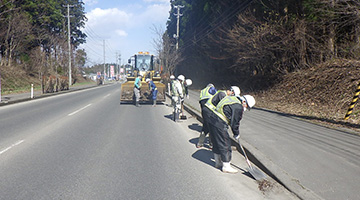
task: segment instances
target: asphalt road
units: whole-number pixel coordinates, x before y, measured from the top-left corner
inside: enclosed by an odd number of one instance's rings
[[[258,184],[246,171],[246,164],[241,154],[234,152],[232,162],[241,172],[237,174],[225,174],[214,168],[214,163],[211,151],[205,148],[197,149],[195,145],[202,125],[193,118],[177,123],[173,122],[170,117],[172,109],[165,104],[160,104],[155,107],[144,105],[138,108],[130,104],[119,104],[120,90],[120,84],[115,84],[24,102],[0,107],[0,199],[136,199],[265,199],[298,199],[278,184],[273,182],[272,187],[264,191],[259,190]]]
[[[245,112],[240,127],[242,140],[245,145],[263,165],[291,190],[304,199],[351,200],[360,199],[360,193],[359,189],[360,181],[360,136],[356,135],[340,130],[336,130],[313,124],[292,116],[263,109],[256,108],[249,111]],[[198,100],[199,92],[190,90],[190,99],[185,100],[187,104],[196,110],[200,110]]]

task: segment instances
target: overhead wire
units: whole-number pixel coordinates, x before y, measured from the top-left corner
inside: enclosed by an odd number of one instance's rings
[[[246,8],[250,4],[252,0],[249,1],[241,4],[240,4],[231,12],[229,12],[223,19],[220,18],[224,17],[222,15],[217,18],[222,19],[212,26],[212,28],[208,30],[207,29],[212,25],[210,24],[201,31],[200,33],[199,31],[197,35],[199,36],[198,39],[195,35],[195,37],[193,37],[197,39],[193,40],[191,44],[188,44],[181,47],[183,49],[195,44],[201,40],[205,38],[220,27],[222,24],[222,23],[226,22],[232,18],[234,16]],[[184,44],[190,42],[188,41],[184,41]],[[241,7],[243,7],[243,9],[237,10]],[[205,33],[201,33],[204,31],[208,31]],[[228,13],[226,12],[224,11],[223,13]],[[243,5],[246,4],[245,6]]]
[[[253,0],[248,0],[250,1],[244,2],[238,6],[231,12],[230,12],[221,20],[216,23],[215,24],[212,28],[205,33],[201,33],[204,31],[210,26],[211,26],[211,24],[207,25],[202,31],[197,33],[194,37],[194,38],[198,38],[196,39],[191,41],[190,39],[184,41],[184,45],[185,43],[186,45],[181,46],[180,49],[185,49],[194,44],[195,44],[205,38],[213,32],[225,22],[226,22],[236,15],[244,10],[249,6],[252,1]],[[222,15],[220,15],[219,18],[220,20]],[[199,36],[199,38],[196,37]],[[225,13],[227,12],[222,12]],[[188,44],[186,44],[187,42]],[[200,35],[201,34],[203,35]]]
[[[91,45],[102,46],[104,50],[105,48],[105,52],[110,52],[110,54],[114,54],[114,50],[105,42],[107,41],[103,39],[90,27],[92,26],[87,25],[87,28],[83,31],[89,36],[88,38],[93,44]],[[109,53],[102,54],[92,48],[89,44],[85,43],[84,46],[86,46],[86,49],[90,51],[89,53],[90,53],[96,56],[96,57],[100,57],[105,58],[105,60],[113,58],[112,57],[111,55],[109,58]],[[103,42],[102,43],[98,40],[101,39],[102,39]],[[95,49],[98,48],[97,46]]]

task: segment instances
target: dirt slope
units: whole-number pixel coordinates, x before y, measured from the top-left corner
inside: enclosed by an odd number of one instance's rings
[[[344,120],[344,117],[347,112],[356,90],[360,81],[360,61],[336,60],[336,61],[325,63],[316,67],[292,73],[286,75],[281,83],[279,83],[269,90],[255,94],[257,101],[257,106],[291,114],[316,122],[332,126],[352,128],[350,129],[360,132],[360,100],[356,103],[349,120]]]

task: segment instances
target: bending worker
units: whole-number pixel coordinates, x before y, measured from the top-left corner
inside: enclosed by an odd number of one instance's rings
[[[203,147],[206,136],[209,132],[208,125],[208,121],[206,117],[207,116],[210,114],[204,114],[211,112],[205,105],[205,104],[217,91],[214,85],[210,83],[205,87],[205,88],[201,90],[200,95],[199,103],[201,108],[201,116],[202,114],[203,123],[202,130],[200,134],[198,143],[197,144],[197,148]],[[211,141],[209,141],[210,146],[212,146]]]
[[[203,119],[207,124],[208,126],[209,121],[209,117],[215,109],[218,103],[224,98],[228,96],[240,96],[240,91],[239,87],[235,86],[231,86],[228,90],[220,90],[218,91],[206,101],[205,105],[202,110]],[[203,136],[205,140],[205,136],[200,135],[199,140],[199,142],[200,144],[196,146],[202,147],[201,146],[201,142],[203,143]],[[212,138],[210,135],[210,139],[212,142]],[[210,134],[211,136],[211,132],[209,128]]]
[[[147,78],[146,81],[149,85],[149,90],[150,90],[153,102],[153,105],[155,108],[156,104],[157,95],[158,91],[157,88],[153,81],[151,79]]]
[[[236,140],[240,138],[240,132],[239,128],[243,113],[244,110],[249,109],[255,105],[255,99],[250,95],[245,95],[241,97],[238,95],[235,96],[228,96],[222,99],[217,105],[215,109],[213,109],[209,119],[210,137],[212,137],[213,147],[212,152],[213,150],[215,161],[215,167],[217,168],[222,167],[222,171],[226,173],[236,173],[239,171],[231,166],[230,163],[232,154],[231,145],[231,141],[230,136],[227,130],[229,125]]]
[[[141,81],[142,75],[140,74],[139,73],[136,79],[135,78],[134,89],[135,100],[135,104],[138,108],[140,106],[139,103],[140,98],[140,94],[141,84],[142,86]]]

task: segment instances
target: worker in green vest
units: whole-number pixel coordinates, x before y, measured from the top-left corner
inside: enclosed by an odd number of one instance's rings
[[[241,97],[238,95],[235,96],[227,96],[222,99],[218,103],[215,108],[211,109],[212,113],[210,114],[208,123],[210,131],[210,136],[213,143],[213,147],[212,150],[214,154],[215,164],[216,169],[221,167],[224,173],[236,173],[239,171],[231,166],[230,163],[232,154],[231,145],[231,140],[228,130],[229,125],[236,140],[240,137],[240,121],[242,118],[244,110],[249,109],[255,105],[255,99],[250,95],[245,95]]]
[[[201,90],[200,95],[199,103],[201,108],[201,116],[202,114],[203,123],[202,130],[200,134],[198,143],[197,144],[197,148],[203,147],[206,136],[209,132],[208,126],[207,122],[206,113],[211,112],[205,105],[205,104],[217,91],[214,85],[210,83],[205,87],[205,88]],[[212,147],[212,144],[210,139],[209,142],[210,147]]]

